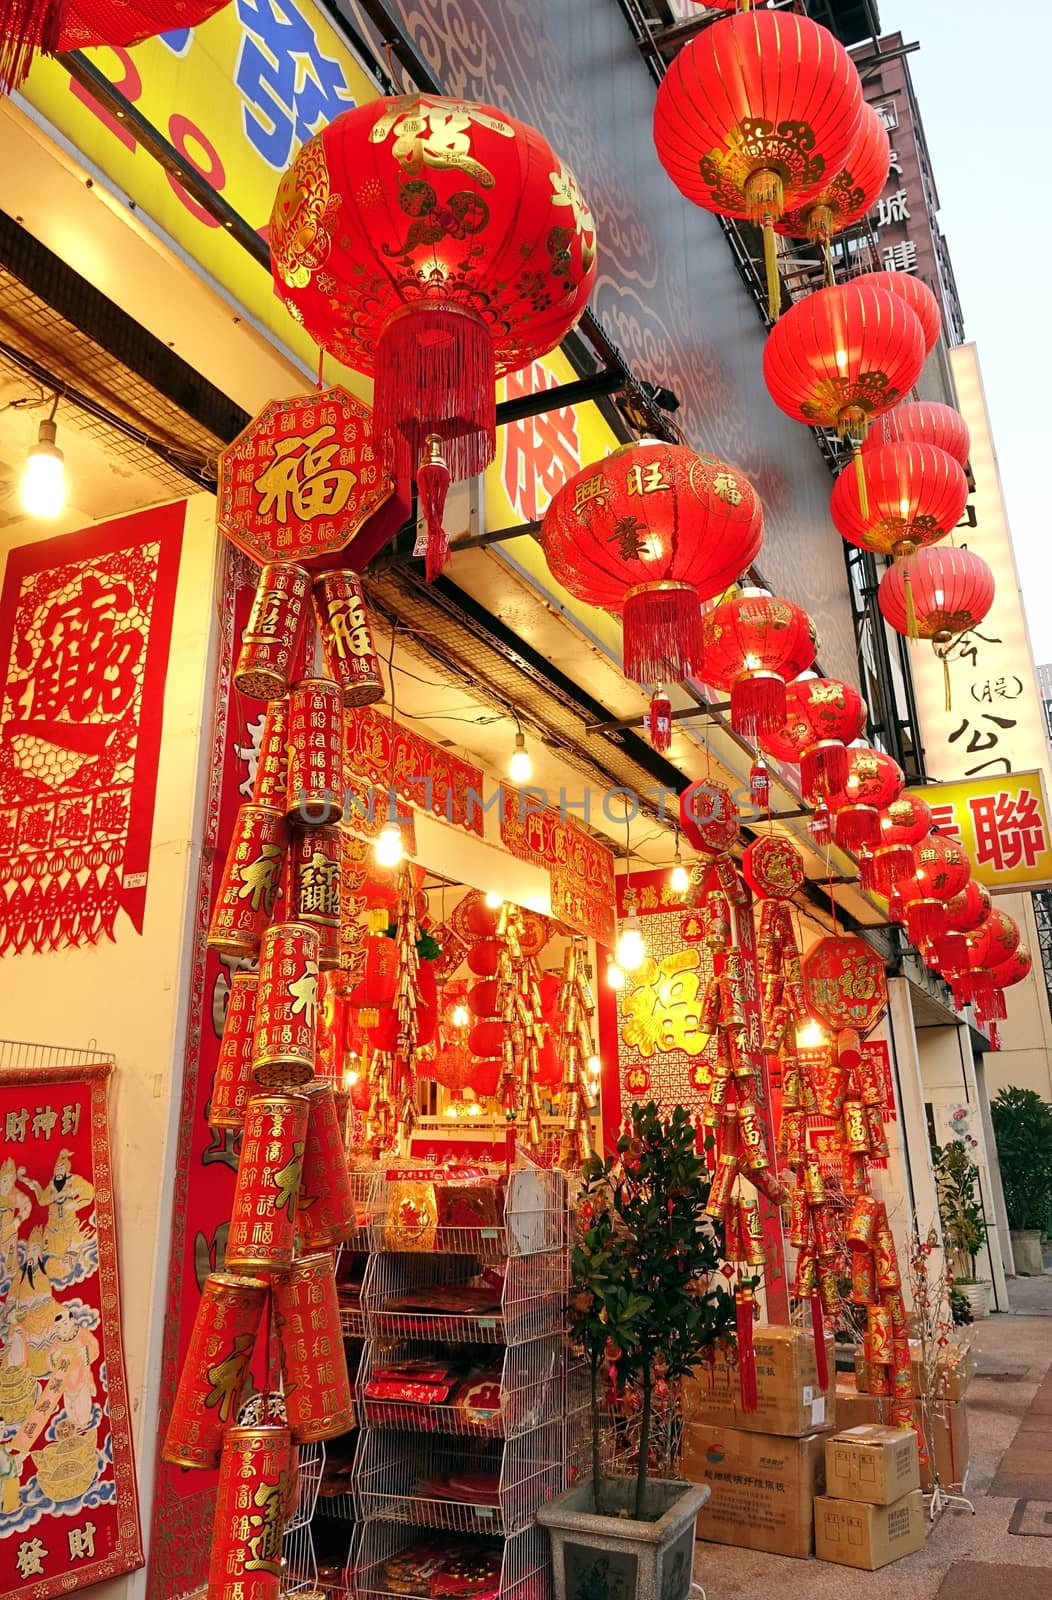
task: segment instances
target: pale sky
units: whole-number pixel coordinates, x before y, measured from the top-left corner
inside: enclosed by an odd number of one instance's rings
[[[922,49],[908,57],[941,204],[940,219],[953,262],[968,340],[977,343],[1036,662],[1052,662],[1052,183],[1052,6],[1037,0],[878,0],[883,34],[900,31],[906,42],[918,41]]]

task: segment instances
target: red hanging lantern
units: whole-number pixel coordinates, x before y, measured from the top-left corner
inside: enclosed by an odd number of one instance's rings
[[[1033,966],[1032,957],[1028,949],[1021,944],[1005,961],[990,969],[990,976],[995,985],[1002,989],[1013,986],[1023,981],[1031,973]]]
[[[843,538],[858,547],[885,556],[908,557],[919,547],[931,545],[950,534],[964,513],[969,491],[966,474],[960,463],[944,450],[924,444],[894,443],[864,454],[865,502],[862,506],[858,471],[842,471],[834,484],[830,504],[832,519]]]
[[[543,518],[541,544],[552,575],[578,599],[624,617],[624,673],[638,683],[675,681],[694,674],[700,666],[700,602],[721,593],[753,562],[763,541],[762,509],[751,484],[735,467],[683,447],[650,440],[624,446],[572,477],[557,493]]]
[[[868,104],[864,104],[861,121],[854,142],[842,167],[829,182],[798,209],[785,213],[775,224],[775,231],[785,236],[806,239],[821,245],[826,255],[828,281],[832,282],[832,265],[828,253],[831,237],[866,216],[883,190],[889,172],[890,148],[888,134],[882,119]]]
[[[833,832],[838,845],[851,850],[863,845],[874,847],[880,843],[880,813],[897,800],[904,785],[903,771],[892,758],[881,751],[867,747],[858,747],[850,750],[848,776],[842,788],[828,795],[828,806],[833,815]]]
[[[969,939],[970,951],[970,971],[965,981],[967,995],[975,1006],[978,1016],[987,1021],[1003,1021],[1005,1014],[1003,994],[993,976],[994,971],[1008,962],[1020,947],[1020,930],[1013,918],[997,910],[992,910],[984,922]]]
[[[994,599],[994,577],[988,564],[970,550],[948,546],[919,551],[907,568],[893,567],[885,573],[879,585],[878,602],[885,620],[900,634],[926,639],[943,646],[980,623],[988,613]],[[910,633],[906,590],[907,580],[912,588],[912,607],[915,617],[915,632]]]
[[[193,29],[223,7],[227,0],[118,0],[111,4],[91,0],[11,0],[5,0],[0,16],[0,90],[6,94],[20,87],[28,75],[35,51],[50,55],[98,47],[125,48],[176,29]]]
[[[929,960],[953,986],[957,1005],[965,1003],[970,993],[970,947],[967,935],[978,929],[988,916],[991,904],[988,890],[973,878],[969,878],[965,888],[946,902],[945,932],[934,941]]]
[[[796,14],[747,12],[717,23],[687,43],[674,58],[659,87],[655,109],[654,132],[658,155],[671,180],[689,200],[717,214],[748,219],[763,226],[771,315],[777,316],[780,300],[773,224],[817,195],[844,166],[856,140],[864,109],[859,74],[843,47],[826,29]]]
[[[466,959],[469,970],[475,975],[481,977],[493,977],[499,968],[503,945],[501,941],[494,939],[484,939],[469,949]]]
[[[914,874],[899,885],[903,920],[910,938],[916,944],[938,938],[946,932],[946,903],[962,891],[970,878],[971,867],[967,854],[960,843],[946,835],[932,832],[913,849]]]
[[[886,270],[878,270],[867,274],[859,281],[876,286],[899,297],[912,309],[920,322],[923,331],[926,355],[932,351],[942,330],[942,316],[938,300],[930,288],[918,277],[910,273]]]
[[[930,445],[945,451],[963,466],[967,465],[970,453],[970,435],[967,425],[959,412],[940,402],[919,400],[902,403],[883,415],[879,425],[869,433],[863,447],[864,455],[891,443],[910,443]]]
[[[782,727],[786,719],[786,683],[811,666],[815,656],[816,640],[812,624],[805,611],[794,603],[758,589],[747,589],[719,603],[703,616],[703,675],[705,682],[731,694],[731,722],[735,730],[754,738]]]
[[[660,689],[653,694],[648,711],[647,726],[653,748],[663,754],[671,747],[673,726],[672,708],[670,698]]]
[[[920,844],[931,831],[931,810],[927,803],[919,797],[904,793],[880,813],[880,842],[874,854],[874,884],[886,894],[897,880],[914,875],[914,847]]]
[[[800,766],[802,788],[806,797],[812,800],[841,788],[848,778],[849,754],[846,747],[860,737],[865,725],[868,708],[853,685],[832,678],[804,677],[788,684],[786,690],[786,721],[780,729],[760,734],[760,743],[768,755]]]
[[[378,436],[392,449],[400,477],[416,471],[429,526],[427,548],[429,576],[440,568],[448,547],[439,519],[447,482],[479,474],[494,457],[496,377],[521,369],[559,344],[584,311],[596,273],[595,227],[575,179],[539,132],[493,107],[423,93],[367,103],[342,113],[304,145],[279,185],[268,233],[276,289],[285,306],[319,344],[350,367],[375,377],[375,424]]]

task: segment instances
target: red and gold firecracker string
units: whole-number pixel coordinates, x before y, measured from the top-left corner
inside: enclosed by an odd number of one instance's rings
[[[306,1137],[297,1210],[297,1231],[301,1250],[311,1252],[335,1246],[351,1238],[357,1230],[358,1221],[338,1110],[336,1092],[330,1083],[316,1082],[306,1091],[309,1107]]]
[[[243,634],[233,680],[236,689],[250,698],[271,702],[284,698],[290,690],[291,674],[295,671],[304,630],[311,589],[311,576],[304,568],[291,564],[270,564],[261,569],[248,623]]]
[[[337,683],[325,678],[305,678],[295,685],[289,697],[286,811],[289,821],[299,826],[338,823],[343,815],[344,769],[344,715],[342,695]]]
[[[273,1281],[275,1321],[283,1377],[286,1414],[293,1438],[300,1442],[321,1441],[337,1437],[355,1427],[355,1413],[343,1344],[333,1256],[327,1252],[302,1257],[285,1273],[277,1275]]]
[[[270,1089],[293,1089],[312,1079],[316,1054],[319,962],[319,937],[316,928],[295,922],[283,922],[266,929],[261,942],[252,1052],[253,1075],[258,1086]]]
[[[293,1493],[293,1454],[290,1430],[282,1425],[232,1426],[224,1436],[213,1528],[207,1600],[279,1600],[283,1531]]]
[[[384,688],[379,659],[375,649],[364,593],[358,573],[342,569],[328,572],[315,580],[313,587],[314,610],[322,643],[326,674],[339,685],[344,707],[358,707],[373,704],[383,698]]]
[[[245,957],[255,956],[264,930],[271,919],[278,893],[288,842],[288,829],[281,812],[273,808],[247,803],[239,808],[228,848],[223,875],[212,911],[208,935],[209,948],[223,954]]]
[[[271,701],[267,706],[262,728],[251,802],[258,806],[267,806],[284,813],[286,804],[288,757],[288,699],[284,698]]]
[[[590,1067],[594,1056],[593,1032],[594,998],[589,980],[583,940],[574,939],[567,948],[560,989],[559,1008],[562,1019],[558,1048],[563,1062],[563,1080],[560,1110],[563,1124],[557,1165],[564,1170],[577,1170],[592,1155],[591,1115],[596,1103]]]
[[[219,1128],[241,1128],[248,1099],[257,1089],[252,1074],[252,1051],[258,974],[239,971],[232,976],[223,1029],[208,1110],[208,1125]]]
[[[289,920],[315,928],[318,935],[319,945],[318,963],[320,971],[332,971],[340,966],[341,862],[341,839],[338,825],[332,823],[308,828],[294,826],[289,853],[290,877],[289,900]]]
[[[205,1279],[182,1369],[162,1452],[164,1460],[183,1467],[210,1468],[218,1467],[225,1429],[234,1422],[245,1385],[268,1292],[266,1280],[212,1273]]]
[[[231,1272],[265,1275],[290,1267],[295,1257],[295,1226],[310,1103],[305,1095],[260,1095],[250,1098],[246,1111],[226,1251],[226,1266]]]

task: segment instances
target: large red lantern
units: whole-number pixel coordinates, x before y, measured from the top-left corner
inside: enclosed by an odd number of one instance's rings
[[[926,953],[926,960],[954,985],[955,991],[962,990],[957,1002],[962,1003],[966,977],[970,972],[970,949],[967,935],[975,931],[985,920],[990,910],[990,896],[986,888],[970,877],[963,889],[947,901],[945,911],[945,930]]]
[[[1023,981],[1032,972],[1033,962],[1030,953],[1024,945],[1020,945],[1005,961],[988,970],[989,991],[985,993],[980,1007],[981,1019],[985,1021],[1002,1021],[1008,1016],[1003,990]]]
[[[929,640],[937,646],[944,646],[983,621],[993,603],[995,586],[992,570],[984,560],[967,549],[945,546],[920,550],[905,567],[894,566],[885,573],[879,585],[878,602],[885,620],[900,634]]]
[[[867,708],[860,694],[852,685],[834,678],[800,678],[788,684],[786,691],[786,719],[782,728],[761,734],[760,742],[765,752],[779,760],[800,765],[802,790],[807,798],[814,799],[841,788],[848,778],[849,754],[846,747],[860,737],[866,722]]]
[[[17,4],[6,3],[0,16],[0,88],[5,93],[18,88],[27,78],[35,51],[50,55],[104,46],[125,48],[170,31],[195,28],[224,6],[226,0],[106,0],[23,0]]]
[[[731,722],[735,730],[754,738],[782,727],[786,719],[786,683],[813,664],[817,642],[808,614],[792,602],[752,588],[720,602],[703,616],[703,677],[705,682],[731,694]]]
[[[902,908],[902,917],[911,940],[918,944],[938,938],[946,932],[946,903],[963,891],[970,877],[970,862],[962,844],[949,836],[932,832],[916,846],[913,852],[914,872],[912,877],[899,885]]]
[[[831,517],[841,535],[852,544],[883,556],[908,557],[920,547],[931,545],[951,534],[964,513],[969,491],[966,474],[960,463],[944,450],[928,445],[896,442],[864,454],[865,502],[863,506],[859,471],[840,473],[831,494]]]
[[[991,910],[984,922],[969,939],[970,953],[970,972],[966,980],[968,997],[973,1001],[980,1016],[986,1020],[1002,1020],[1004,1015],[1004,1001],[993,973],[1010,961],[1020,946],[1020,930],[1014,919],[999,910]]]
[[[775,223],[775,231],[786,236],[806,239],[821,244],[826,256],[828,281],[832,282],[832,266],[828,251],[831,236],[855,223],[868,213],[883,189],[888,175],[890,158],[889,138],[882,119],[868,104],[864,104],[861,121],[852,147],[842,167],[829,182],[798,209],[786,213]]]
[[[900,297],[916,314],[922,326],[925,344],[925,353],[929,354],[936,344],[942,328],[942,316],[937,298],[930,288],[918,277],[910,273],[887,270],[879,270],[866,274],[861,281],[876,286]]]
[[[751,565],[763,541],[762,509],[751,484],[737,468],[683,446],[645,441],[625,446],[571,478],[554,497],[542,521],[541,542],[552,575],[577,598],[624,617],[624,672],[639,684],[679,680],[698,671],[701,664],[700,601],[721,593]]]
[[[498,376],[519,370],[558,345],[585,309],[597,269],[594,222],[573,175],[539,132],[492,106],[422,94],[374,101],[342,113],[304,145],[279,185],[268,234],[275,282],[281,301],[319,344],[350,367],[375,377],[375,425],[403,478],[415,471],[429,527],[428,574],[440,568],[447,546],[439,523],[446,484],[480,473],[493,458],[495,446],[495,384]]]
[[[904,776],[898,764],[882,751],[867,747],[856,747],[849,751],[848,775],[843,787],[828,796],[828,806],[833,815],[833,829],[836,842],[843,847],[853,850],[861,846],[876,846],[880,841],[880,813],[897,800],[904,786]]]
[[[924,338],[920,322],[907,303],[873,284],[871,276],[815,292],[791,306],[771,331],[764,350],[764,377],[773,401],[792,418],[809,425],[836,429],[839,435],[860,443],[872,418],[896,405],[918,379],[925,359]]]
[[[902,403],[884,414],[879,423],[867,436],[863,449],[865,455],[887,444],[898,443],[926,444],[944,450],[963,466],[967,465],[970,453],[970,434],[966,423],[958,411],[940,402],[919,400]]]
[[[744,13],[717,23],[686,44],[674,58],[658,89],[653,133],[659,157],[670,178],[689,200],[718,214],[749,219],[763,226],[772,316],[777,314],[780,296],[772,225],[787,211],[795,210],[824,188],[843,167],[853,147],[863,116],[861,79],[845,50],[826,29],[798,15],[768,11]]]
[[[897,880],[912,875],[915,869],[914,848],[924,840],[931,830],[931,809],[921,797],[904,793],[880,813],[880,842],[874,853],[874,878],[877,887],[887,894]]]

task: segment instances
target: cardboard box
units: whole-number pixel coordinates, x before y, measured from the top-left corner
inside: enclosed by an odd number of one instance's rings
[[[880,1397],[858,1392],[855,1380],[842,1375],[836,1386],[836,1418],[839,1431],[844,1431],[859,1425],[882,1422],[883,1418]]]
[[[888,1428],[876,1423],[867,1423],[839,1432],[826,1442],[826,1491],[829,1496],[881,1505],[897,1502],[920,1485],[918,1440],[914,1431]]]
[[[957,1402],[940,1402],[932,1406],[924,1432],[937,1467],[940,1482],[945,1489],[961,1489],[965,1483],[970,1459],[970,1449],[966,1403],[962,1400]],[[852,1385],[842,1382],[837,1385],[836,1412],[841,1432],[863,1424],[882,1423],[890,1402],[880,1397],[857,1393]],[[921,1490],[926,1494],[932,1491],[934,1483],[931,1461],[922,1455],[919,1461]],[[915,1426],[921,1426],[923,1402],[918,1399],[915,1405]]]
[[[877,1570],[924,1547],[926,1527],[923,1497],[918,1489],[889,1505],[879,1506],[866,1502],[820,1497],[815,1500],[815,1553],[819,1559],[871,1571]]]
[[[753,1332],[759,1406],[750,1414],[741,1409],[739,1376],[735,1350],[719,1353],[714,1364],[696,1368],[694,1377],[684,1382],[684,1413],[688,1421],[694,1418],[726,1427],[799,1438],[836,1424],[834,1339],[830,1331],[826,1337],[828,1384],[824,1389],[819,1386],[812,1330],[758,1324]]]
[[[697,1420],[688,1425],[684,1438],[683,1472],[690,1481],[709,1484],[712,1497],[697,1517],[697,1539],[801,1558],[810,1556],[813,1544],[813,1501],[824,1488],[826,1432],[795,1439],[718,1426]]]

